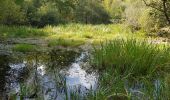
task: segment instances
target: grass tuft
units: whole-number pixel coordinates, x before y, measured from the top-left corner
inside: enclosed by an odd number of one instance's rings
[[[168,66],[170,66],[170,54],[169,49],[165,46],[159,46],[155,44],[148,43],[147,41],[139,41],[132,39],[125,40],[121,39],[117,39],[117,40],[110,41],[105,44],[101,44],[100,49],[95,49],[93,55],[94,58],[93,58],[92,62],[97,68],[102,69],[115,69],[113,70],[121,74],[127,74],[125,75],[131,74],[131,75],[136,77],[139,76],[143,76],[152,75],[163,69]]]

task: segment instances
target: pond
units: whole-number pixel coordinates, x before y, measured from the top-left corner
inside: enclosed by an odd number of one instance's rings
[[[96,71],[92,70],[88,60],[88,52],[78,52],[71,50],[65,50],[55,49],[45,53],[39,53],[17,54],[13,54],[9,56],[5,55],[1,55],[0,58],[0,95],[1,99],[5,100],[6,99],[15,99],[19,100],[23,99],[25,100],[36,99],[43,100],[41,99],[50,100],[64,100],[66,99],[71,100],[72,96],[79,95],[79,97],[86,95],[87,93],[91,91],[95,91],[97,88],[98,79],[98,75]]]
[[[40,52],[26,53],[25,54],[21,53],[14,53],[10,55],[0,55],[0,100],[84,100],[83,97],[85,97],[89,94],[95,92],[100,94],[100,91],[104,93],[104,92],[109,93],[113,92],[114,90],[118,91],[125,90],[121,93],[126,93],[123,100],[128,99],[126,94],[130,94],[132,100],[148,99],[151,98],[147,96],[146,97],[147,93],[141,91],[148,91],[148,89],[151,89],[151,95],[153,95],[154,99],[158,99],[160,94],[162,90],[161,88],[161,84],[160,80],[156,78],[148,85],[142,82],[137,81],[133,81],[126,79],[124,80],[118,76],[114,76],[113,72],[107,73],[102,73],[105,71],[95,70],[90,64],[89,58],[90,56],[89,52],[63,49],[53,49],[48,52],[43,52],[45,53]],[[112,94],[109,97],[106,93],[106,97],[103,98],[108,98],[108,100],[115,98],[123,98]],[[107,82],[111,82],[109,86]],[[110,78],[108,77],[110,74]],[[100,78],[99,76],[100,73]]]

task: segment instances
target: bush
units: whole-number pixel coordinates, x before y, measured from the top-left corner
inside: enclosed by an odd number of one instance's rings
[[[59,16],[61,15],[56,14],[59,12],[54,11],[50,11],[48,12],[44,15],[41,17],[40,21],[40,25],[38,26],[42,27],[46,25],[55,25],[59,24],[64,23],[64,20]]]
[[[133,31],[140,29],[141,25],[140,27],[139,18],[140,18],[142,13],[145,9],[143,5],[141,5],[142,2],[137,0],[137,1],[130,2],[126,4],[125,12],[124,13],[125,21],[126,25],[130,27],[132,30]]]

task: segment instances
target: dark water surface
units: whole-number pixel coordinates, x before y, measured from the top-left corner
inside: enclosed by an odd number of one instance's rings
[[[79,96],[83,96],[87,93],[92,90],[92,91],[96,90],[97,86],[97,82],[98,76],[96,72],[91,70],[90,65],[88,61],[88,53],[86,52],[77,52],[70,50],[52,50],[52,51],[45,53],[38,53],[20,54],[4,55],[0,55],[0,100],[14,99],[21,100],[21,99],[28,100],[33,100],[37,99],[41,100],[45,99],[46,100],[61,100],[70,99],[72,95],[80,94],[79,95]]]

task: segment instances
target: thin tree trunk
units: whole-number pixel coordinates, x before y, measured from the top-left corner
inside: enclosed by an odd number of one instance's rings
[[[147,3],[146,0],[144,0],[142,1],[146,4],[145,5],[155,9],[163,13],[169,25],[170,25],[170,17],[169,17],[167,12],[168,12],[166,4],[167,4],[167,0],[162,0],[162,5],[163,9],[159,8],[158,7]]]
[[[166,6],[167,0],[163,0],[163,12],[165,16],[167,21],[168,21],[168,24],[170,24],[170,19],[167,12],[167,7]]]

